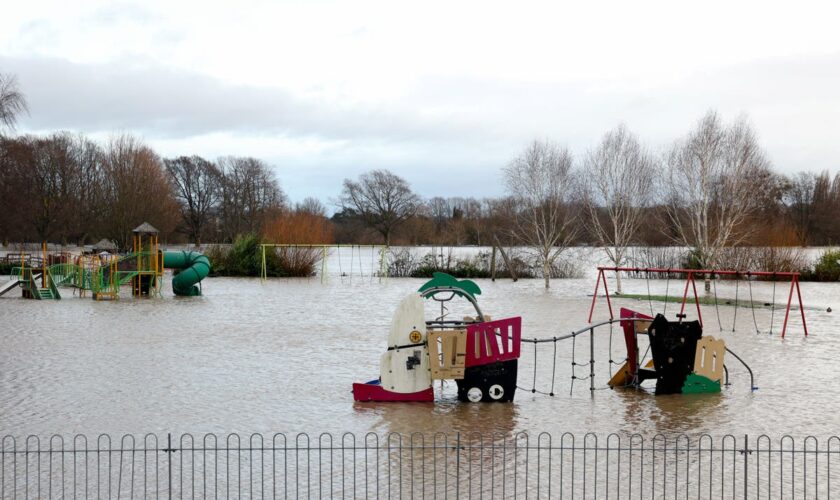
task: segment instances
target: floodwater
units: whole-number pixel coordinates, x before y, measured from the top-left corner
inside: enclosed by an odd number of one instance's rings
[[[625,357],[619,328],[595,330],[595,392],[589,389],[589,380],[572,380],[572,360],[580,364],[589,362],[589,335],[553,344],[541,344],[534,353],[533,344],[523,344],[518,386],[550,393],[553,379],[554,397],[519,389],[512,404],[465,404],[456,402],[454,382],[443,385],[436,403],[353,403],[351,383],[375,379],[393,311],[401,298],[419,287],[425,279],[377,279],[364,266],[348,276],[331,275],[328,279],[272,279],[263,284],[257,279],[214,278],[203,281],[203,297],[174,297],[167,280],[162,298],[100,302],[74,296],[65,288],[63,301],[22,300],[16,293],[0,297],[0,434],[22,435],[171,432],[309,432],[402,432],[528,432],[667,433],[837,435],[840,404],[838,365],[840,361],[840,284],[802,283],[810,337],[805,338],[798,312],[792,313],[786,339],[779,338],[784,312],[742,308],[702,306],[705,334],[721,337],[755,372],[757,391],[751,392],[748,372],[732,357],[726,358],[732,385],[719,394],[658,396],[643,392],[606,389],[614,361]],[[591,273],[584,279],[555,280],[546,292],[540,280],[477,280],[483,291],[478,300],[485,313],[497,319],[522,315],[524,338],[541,338],[561,335],[585,326],[596,277]],[[684,281],[623,279],[625,293],[682,294]],[[616,298],[613,307],[627,306],[646,313],[662,311],[663,303]],[[772,283],[752,283],[755,302],[770,302],[773,296]],[[735,297],[734,281],[717,285],[720,298]],[[775,303],[786,302],[788,287],[779,282]],[[607,317],[606,301],[598,299],[596,320]],[[666,314],[673,319],[680,304],[669,303]],[[576,376],[588,376],[588,366],[575,366]],[[456,307],[450,312],[455,318],[469,310]],[[739,298],[747,298],[746,284],[740,284]]]

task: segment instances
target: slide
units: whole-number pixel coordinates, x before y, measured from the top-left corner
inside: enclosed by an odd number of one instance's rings
[[[172,283],[174,294],[178,296],[196,296],[201,295],[200,289],[196,284],[209,275],[210,269],[210,263],[208,257],[201,253],[188,251],[163,251],[163,267],[174,269],[179,271],[173,276]]]

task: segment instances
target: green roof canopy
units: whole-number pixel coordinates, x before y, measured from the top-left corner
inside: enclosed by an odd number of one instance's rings
[[[446,273],[439,272],[435,272],[432,279],[421,286],[417,292],[423,292],[430,289],[441,287],[458,289],[462,292],[455,292],[459,295],[468,295],[474,299],[476,295],[480,295],[481,291],[478,285],[474,282],[468,279],[460,280]]]

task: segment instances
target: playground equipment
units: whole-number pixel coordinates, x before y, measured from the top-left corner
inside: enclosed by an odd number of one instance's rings
[[[493,321],[481,311],[475,298],[481,291],[473,281],[458,280],[445,273],[435,273],[433,279],[402,300],[397,309],[389,331],[387,351],[380,358],[380,377],[369,382],[352,384],[355,401],[434,401],[434,394],[432,384],[434,380],[454,379],[457,383],[459,400],[473,402],[512,401],[515,395],[518,359],[520,354],[521,318],[517,317]],[[461,320],[447,320],[445,304],[457,297],[465,299],[475,308],[476,318],[465,317]],[[424,320],[424,299],[433,299],[441,304],[441,315],[431,320]]]
[[[42,270],[25,264],[13,269],[14,279],[0,288],[1,295],[16,287],[23,287],[23,297],[40,299],[61,298],[58,289],[62,287],[77,289],[81,297],[90,292],[94,300],[109,300],[118,299],[122,285],[130,285],[133,297],[160,295],[164,268],[176,270],[172,281],[173,293],[178,296],[201,296],[200,282],[210,274],[210,260],[200,252],[180,251],[161,251],[159,247],[158,230],[145,222],[133,230],[132,253],[122,256],[105,254],[101,255],[79,256],[66,262],[47,265],[48,260],[45,251]],[[41,280],[41,286],[36,285]]]
[[[179,271],[172,280],[173,293],[178,296],[197,296],[201,295],[200,282],[209,275],[211,269],[210,262],[207,256],[198,252],[186,251],[167,251],[162,253],[163,265],[164,268],[174,269]]]
[[[512,401],[516,389],[555,396],[559,344],[570,340],[572,359],[570,394],[576,381],[589,380],[589,391],[596,391],[595,350],[595,332],[609,328],[610,371],[606,387],[644,389],[643,382],[656,380],[655,394],[686,394],[720,392],[722,387],[730,385],[725,356],[731,356],[749,372],[751,392],[757,389],[751,368],[720,339],[703,335],[703,324],[699,317],[699,300],[697,305],[698,319],[686,321],[685,300],[676,321],[668,321],[663,313],[650,316],[628,309],[621,309],[619,318],[613,318],[611,303],[609,319],[588,325],[569,334],[544,338],[524,339],[521,334],[521,317],[493,321],[482,312],[474,298],[482,292],[473,281],[456,279],[444,273],[435,273],[434,278],[401,302],[392,321],[388,339],[388,349],[380,359],[380,378],[368,382],[353,384],[354,401],[434,401],[433,380],[456,379],[459,400],[472,402],[485,401]],[[530,388],[517,385],[517,370],[523,342],[533,346],[533,380]],[[538,359],[539,347],[551,345],[551,383],[547,391],[537,387]],[[475,318],[466,317],[462,320],[447,320],[444,304],[457,297],[469,300],[477,314]],[[623,331],[627,353],[623,360],[612,360],[613,325],[619,325]],[[424,320],[423,298],[441,302],[441,315],[431,320]],[[577,362],[577,340],[582,334],[589,337],[589,362]],[[647,339],[648,347],[644,354],[640,355],[640,339]],[[597,280],[607,282],[600,269]],[[580,369],[586,367],[589,373],[581,376]],[[621,366],[612,374],[612,364]]]
[[[796,293],[805,337],[808,333],[805,312],[799,284],[800,272],[737,271],[733,270],[703,270],[681,269],[642,268],[628,267],[598,267],[598,275],[588,320],[591,323],[599,288],[602,281],[611,320],[614,318],[605,272],[610,271],[617,272],[644,273],[645,279],[649,280],[651,272],[657,275],[664,274],[667,280],[665,302],[666,308],[668,300],[668,287],[672,274],[687,276],[681,302],[681,307],[677,317],[681,319],[685,317],[685,309],[688,297],[689,286],[691,286],[698,318],[701,328],[703,324],[695,278],[699,275],[707,277],[715,283],[714,294],[714,303],[719,323],[720,318],[718,309],[719,305],[716,286],[715,277],[730,276],[736,279],[736,289],[735,306],[739,305],[738,291],[741,278],[746,279],[749,289],[749,307],[753,312],[753,320],[757,331],[759,330],[755,317],[755,308],[752,293],[752,277],[772,278],[773,288],[773,299],[771,303],[771,318],[770,329],[772,334],[773,323],[776,306],[775,302],[777,278],[790,278],[790,289],[785,311],[785,316],[780,338],[785,338],[792,302],[794,289]],[[737,317],[737,308],[732,328],[734,332],[734,322]],[[648,288],[648,301],[651,301],[650,293]]]
[[[644,389],[642,383],[648,380],[656,380],[655,394],[719,392],[722,386],[729,386],[729,373],[724,357],[728,354],[743,366],[749,374],[751,391],[757,390],[753,372],[744,360],[727,347],[723,341],[709,336],[703,338],[703,321],[694,278],[697,274],[742,276],[789,276],[793,279],[791,294],[794,287],[798,290],[798,274],[729,271],[677,270],[599,267],[596,284],[588,319],[588,325],[567,335],[540,339],[522,339],[522,343],[532,343],[534,370],[530,392],[555,396],[557,364],[557,343],[572,340],[572,370],[570,394],[576,381],[588,379],[590,392],[597,390],[595,382],[595,331],[609,328],[610,378],[607,386],[614,388],[625,387]],[[620,318],[615,318],[607,287],[605,271],[645,273],[645,278],[650,273],[663,274],[669,281],[671,274],[685,273],[687,277],[676,321],[668,321],[665,315],[669,299],[666,291],[662,313],[654,314],[653,301],[661,298],[653,299],[648,289],[647,299],[650,306],[651,316],[624,308],[620,309]],[[539,346],[549,344],[553,346],[551,383],[548,391],[537,388],[537,362]],[[610,319],[592,324],[598,289],[603,281]],[[623,330],[627,355],[623,360],[613,360],[613,327],[616,323]],[[577,337],[589,333],[589,362],[578,362],[576,352]],[[691,321],[686,321],[689,286],[693,289],[697,318]],[[639,339],[647,339],[648,345],[644,355],[640,355]],[[588,374],[581,376],[579,367],[588,367]],[[616,373],[612,374],[612,365],[621,366]],[[716,293],[713,304],[719,306]],[[753,307],[751,292],[749,307]],[[648,351],[652,357],[646,360]]]
[[[45,241],[42,244],[42,256],[39,267],[35,267],[30,259],[28,265],[26,258],[29,255],[24,254],[20,254],[21,262],[21,266],[12,268],[11,278],[9,282],[0,288],[0,296],[17,287],[22,288],[22,296],[25,298],[41,300],[60,299],[61,297],[48,265],[47,245]]]
[[[611,387],[639,387],[643,381],[651,379],[656,380],[655,394],[720,392],[724,369],[724,357],[726,348],[723,340],[718,340],[713,337],[702,337],[702,327],[699,321],[681,322],[670,322],[660,313],[654,318],[622,307],[620,314],[627,352],[626,362],[607,384]],[[644,367],[640,366],[638,335],[647,335],[652,359]]]
[[[386,262],[387,246],[381,245],[352,245],[330,244],[261,244],[261,279],[263,283],[267,280],[268,274],[266,255],[267,250],[272,251],[279,249],[313,249],[321,252],[320,280],[324,284],[328,279],[328,258],[330,249],[335,248],[340,277],[348,276],[352,280],[354,273],[354,267],[359,273],[364,278],[362,255],[362,249],[370,249],[370,271],[367,276],[372,280],[374,276],[374,269],[378,269],[375,274],[380,278],[387,277],[388,269]],[[342,248],[350,248],[349,266],[347,272],[342,266]],[[378,252],[378,261],[375,257]]]

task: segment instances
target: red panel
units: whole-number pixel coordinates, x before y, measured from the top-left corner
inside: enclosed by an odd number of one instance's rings
[[[353,391],[354,401],[364,402],[368,401],[385,402],[430,402],[434,400],[434,393],[431,387],[425,390],[413,393],[399,393],[386,390],[380,384],[353,383]]]
[[[467,327],[466,366],[477,366],[494,362],[518,359],[520,355],[521,339],[521,317],[510,318],[469,325]]]
[[[628,373],[631,377],[635,376],[635,372],[637,363],[637,356],[638,346],[634,328],[634,322],[630,321],[621,321],[620,324],[623,328],[627,353],[627,359]],[[649,316],[626,308],[620,308],[620,318],[654,319]]]

